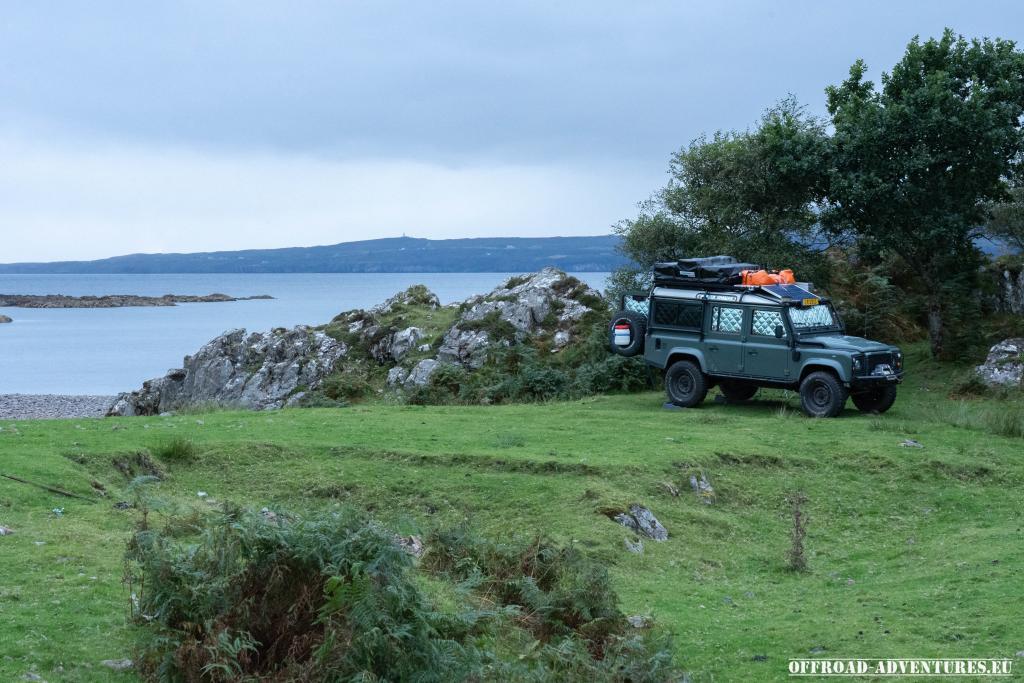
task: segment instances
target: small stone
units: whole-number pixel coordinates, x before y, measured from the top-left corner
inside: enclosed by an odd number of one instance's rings
[[[9,535],[14,534],[14,530],[9,527],[4,526],[0,524],[0,536],[5,536]]]
[[[1024,658],[1024,650],[1020,650],[1015,653],[1015,657],[1020,658]]]
[[[855,580],[851,578],[849,578],[846,580],[846,584],[849,585],[853,585],[855,584]]]
[[[924,448],[923,444],[915,440],[907,439],[900,443],[900,447],[915,448]]]
[[[752,657],[752,661],[757,662],[764,662],[768,660],[767,656],[763,654],[757,654]]]
[[[396,536],[396,542],[400,548],[409,554],[418,558],[422,556],[425,550],[422,540],[416,535],[404,536]]]
[[[629,507],[629,511],[616,514],[613,519],[620,524],[656,541],[662,542],[668,540],[668,532],[649,509],[639,505],[634,504]]]
[[[626,550],[632,553],[637,554],[642,554],[644,550],[643,542],[638,539],[634,541],[628,538],[624,539],[624,543]]]
[[[56,517],[62,517],[64,514],[64,508],[55,508],[51,510],[52,514]]]
[[[705,474],[701,472],[699,478],[695,475],[690,475],[690,482],[691,488],[697,495],[701,502],[707,505],[713,504],[715,500],[715,493],[710,483]]]
[[[207,492],[203,491],[198,491],[196,496],[200,498],[204,498],[208,497],[208,496]]]
[[[653,625],[653,621],[649,616],[643,615],[634,615],[627,617],[627,621],[633,628],[640,629],[648,629]]]
[[[663,409],[668,410],[682,410],[682,408],[670,402],[667,402],[663,404]]]
[[[44,679],[39,675],[33,672],[27,672],[20,677],[25,681],[32,681],[45,683],[45,679]]]
[[[679,497],[679,491],[676,486],[669,482],[660,482],[659,486],[666,492],[670,495],[674,497]]]
[[[817,646],[815,647],[810,649],[809,652],[811,654],[819,654],[823,653],[827,651],[823,646]]]
[[[119,510],[127,510],[133,508],[134,506],[133,504],[127,501],[120,501],[114,504],[113,503],[113,508]]]
[[[103,660],[99,663],[101,665],[118,672],[122,672],[134,668],[134,662],[130,659],[124,658],[126,659],[108,660]]]

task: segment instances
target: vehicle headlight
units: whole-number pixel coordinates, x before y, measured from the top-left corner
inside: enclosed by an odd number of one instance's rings
[[[901,370],[903,366],[903,355],[900,350],[896,350],[893,354],[894,362],[896,370]]]
[[[852,359],[852,367],[855,372],[858,372],[864,369],[864,361],[863,356],[855,355]]]

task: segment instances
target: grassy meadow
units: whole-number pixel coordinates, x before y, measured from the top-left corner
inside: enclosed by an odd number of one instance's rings
[[[125,545],[140,512],[115,508],[115,502],[134,500],[127,483],[153,463],[165,474],[158,491],[166,506],[149,512],[153,525],[168,515],[227,501],[301,515],[343,506],[362,508],[403,535],[464,523],[493,538],[546,536],[576,545],[608,565],[625,613],[651,615],[658,629],[672,633],[679,664],[694,681],[782,680],[789,657],[1011,657],[1024,648],[1020,603],[1024,557],[1024,401],[950,397],[955,368],[933,365],[918,348],[908,356],[909,376],[893,409],[884,416],[861,415],[850,405],[839,419],[811,420],[800,414],[796,396],[764,391],[747,406],[723,405],[710,396],[699,410],[665,410],[662,392],[594,397],[572,402],[490,406],[414,406],[369,402],[346,407],[265,412],[213,412],[146,418],[0,422],[0,473],[81,495],[89,500],[65,497],[31,485],[0,477],[0,523],[15,532],[0,538],[0,680],[17,680],[30,672],[48,681],[136,680],[135,672],[113,673],[98,662],[134,656],[148,629],[129,622],[129,589],[122,583]],[[671,534],[663,544],[645,539],[642,555],[625,551],[630,533],[604,513],[635,502],[650,508]],[[807,496],[806,573],[786,568],[793,516],[787,499],[798,491]],[[690,490],[689,477],[703,473],[715,489],[711,504]]]

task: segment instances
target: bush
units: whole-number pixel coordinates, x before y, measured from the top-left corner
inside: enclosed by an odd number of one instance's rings
[[[465,644],[476,617],[441,614],[431,607],[410,575],[411,561],[385,530],[351,513],[279,526],[249,513],[227,512],[204,528],[198,545],[180,545],[157,532],[137,532],[127,553],[134,573],[128,578],[139,583],[139,613],[150,616],[161,631],[140,660],[142,671],[152,678],[221,681],[257,678],[320,680],[368,679],[443,681],[462,679],[476,666],[472,646]]]
[[[280,513],[274,522],[244,511],[229,509],[203,521],[197,542],[177,541],[161,531],[138,531],[128,545],[125,581],[137,592],[136,617],[154,631],[137,663],[146,679],[224,682],[241,680],[372,681],[517,681],[584,680],[612,683],[673,680],[680,675],[673,665],[670,644],[630,633],[605,568],[571,547],[559,547],[543,539],[523,544],[496,543],[475,537],[463,529],[429,534],[420,571],[387,530],[350,510],[301,521]],[[440,590],[447,608],[440,612],[425,591],[437,581],[460,582]],[[416,574],[424,569],[433,572],[433,583]]]
[[[337,401],[347,401],[358,400],[372,391],[372,385],[367,374],[358,367],[351,367],[325,378],[319,391],[330,400]]]

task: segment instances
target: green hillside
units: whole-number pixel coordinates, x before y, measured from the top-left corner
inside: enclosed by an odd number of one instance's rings
[[[0,473],[82,495],[89,500],[68,498],[11,479],[0,479],[0,523],[15,532],[0,538],[5,567],[0,577],[0,680],[17,680],[29,671],[49,681],[134,680],[135,673],[112,673],[98,662],[132,656],[152,633],[128,622],[130,591],[122,582],[125,543],[140,512],[114,509],[115,502],[133,500],[128,478],[142,472],[136,454],[147,450],[165,476],[157,491],[172,507],[152,510],[149,522],[159,528],[173,511],[212,508],[211,501],[306,514],[352,506],[366,511],[404,535],[467,522],[484,536],[501,539],[547,534],[607,564],[626,613],[652,615],[658,629],[672,633],[678,663],[695,680],[784,680],[789,657],[1011,657],[1024,647],[1024,628],[1014,607],[1024,553],[1020,488],[1024,483],[1024,402],[950,398],[950,370],[927,361],[921,348],[909,357],[909,377],[893,410],[883,416],[860,415],[850,407],[839,420],[810,420],[798,413],[796,398],[773,392],[743,407],[708,402],[697,410],[665,410],[661,393],[606,396],[549,404],[485,406],[427,406],[364,404],[335,409],[299,409],[265,413],[219,412],[147,418],[0,423]],[[626,552],[627,531],[605,515],[635,502],[649,507],[670,532],[666,543],[645,540],[643,554]],[[786,499],[798,491],[808,496],[807,573],[787,569],[792,513]],[[711,504],[690,490],[689,477],[703,473],[715,489]]]

